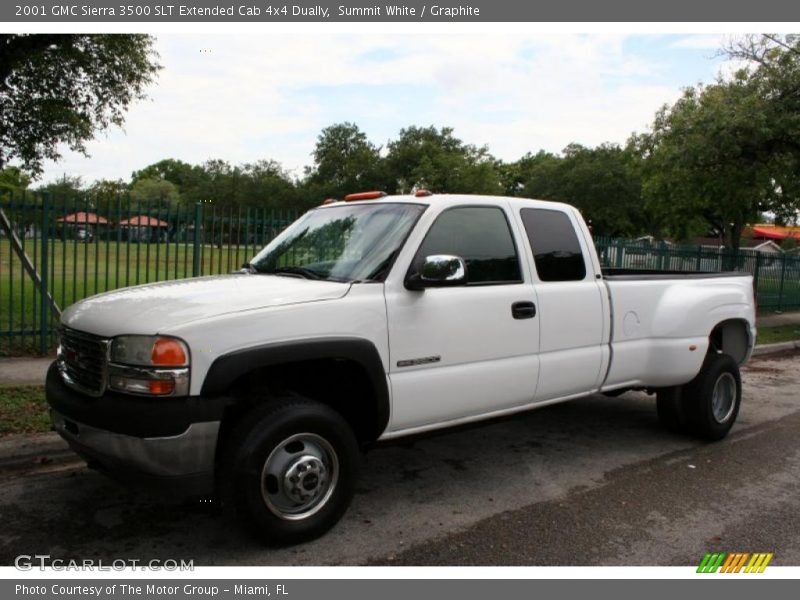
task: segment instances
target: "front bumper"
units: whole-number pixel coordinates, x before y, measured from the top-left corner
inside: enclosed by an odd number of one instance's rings
[[[216,447],[221,418],[225,405],[224,400],[198,397],[174,398],[147,398],[128,396],[109,392],[98,398],[89,397],[74,391],[64,384],[54,363],[48,372],[46,384],[46,396],[51,408],[51,418],[55,429],[70,446],[93,467],[124,483],[162,489],[187,496],[206,495],[213,491]],[[201,405],[201,411],[192,410]]]

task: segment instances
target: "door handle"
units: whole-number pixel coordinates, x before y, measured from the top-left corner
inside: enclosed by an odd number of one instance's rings
[[[520,301],[512,304],[511,309],[512,315],[514,319],[529,319],[535,317],[536,313],[536,308],[534,303],[529,301]]]

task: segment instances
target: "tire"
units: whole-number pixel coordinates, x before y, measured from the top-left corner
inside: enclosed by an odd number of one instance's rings
[[[221,491],[221,495],[230,499],[239,517],[248,530],[255,533],[268,545],[286,545],[307,541],[318,537],[335,525],[345,512],[353,497],[360,459],[359,447],[352,429],[340,414],[324,404],[299,396],[294,396],[260,405],[245,415],[227,439],[221,482],[229,489]]]
[[[687,431],[699,437],[711,441],[721,440],[727,435],[737,418],[741,402],[741,379],[737,362],[727,354],[709,354],[705,360],[700,372],[693,380],[684,386],[681,392],[682,406],[686,421]]]
[[[670,387],[657,390],[657,412],[660,423],[667,429],[676,433],[687,433],[686,418],[684,413],[682,397],[682,386]]]

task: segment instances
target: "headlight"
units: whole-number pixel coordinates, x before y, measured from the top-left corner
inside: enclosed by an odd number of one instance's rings
[[[175,367],[189,366],[189,354],[185,343],[175,338],[156,336],[136,336],[121,336],[114,339],[111,348],[111,362],[120,364],[142,366]]]
[[[189,394],[189,352],[185,343],[175,338],[160,336],[121,336],[114,339],[111,346],[108,376],[109,388],[126,393],[164,396],[181,396]]]

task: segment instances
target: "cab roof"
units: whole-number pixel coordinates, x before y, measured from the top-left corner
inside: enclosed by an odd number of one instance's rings
[[[559,202],[510,196],[471,194],[447,194],[425,193],[426,194],[382,195],[361,199],[357,197],[350,200],[326,200],[320,208],[330,208],[343,205],[381,203],[391,202],[429,205],[434,206],[438,205],[455,206],[460,204],[473,205],[479,204],[490,205],[504,205],[508,203],[527,206],[565,210],[571,208],[568,204]],[[361,196],[368,193],[352,194],[348,197]]]

